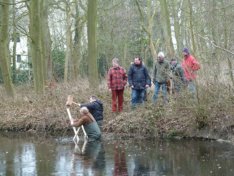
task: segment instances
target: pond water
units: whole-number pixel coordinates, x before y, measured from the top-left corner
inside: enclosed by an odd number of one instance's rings
[[[71,137],[56,138],[51,138],[33,136],[17,135],[19,136],[0,135],[0,176],[47,176],[51,175],[60,176],[66,176],[70,175],[75,176],[100,176],[110,176],[114,175],[127,176],[139,175],[151,176],[234,176],[234,147],[230,144],[211,141],[185,140],[104,140],[101,142],[90,142],[85,144],[82,140],[76,146]]]

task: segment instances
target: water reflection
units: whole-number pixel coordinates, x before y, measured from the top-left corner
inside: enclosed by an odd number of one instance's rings
[[[233,168],[234,160],[234,147],[231,145],[208,141],[165,141],[167,140],[153,141],[130,140],[122,141],[109,141],[81,143],[77,145],[73,143],[72,138],[64,138],[60,140],[27,136],[11,136],[6,137],[0,135],[0,176],[11,175],[22,176],[40,175],[73,176],[77,175],[98,176],[117,176],[121,175],[136,176],[140,175],[179,176],[205,176],[209,175],[226,176],[234,176]]]
[[[114,159],[114,176],[127,176],[128,174],[126,162],[125,149],[126,148],[121,145],[118,145],[118,143],[115,144]]]
[[[96,175],[101,175],[105,174],[103,172],[105,168],[105,152],[103,144],[99,141],[88,141],[90,142],[85,141],[82,145],[82,147],[78,146],[80,145],[78,144],[75,145],[74,152],[72,156],[72,170],[71,175],[76,175],[79,173],[81,173],[81,169],[84,175],[91,175],[89,174]]]

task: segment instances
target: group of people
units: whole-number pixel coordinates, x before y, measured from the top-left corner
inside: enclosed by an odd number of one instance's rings
[[[147,88],[151,87],[151,81],[154,85],[154,93],[151,101],[155,104],[157,101],[160,89],[162,88],[163,99],[165,105],[168,101],[167,96],[167,88],[168,82],[171,78],[172,81],[170,81],[173,85],[173,92],[178,95],[183,85],[187,85],[189,90],[193,93],[195,93],[195,85],[194,81],[196,77],[196,71],[200,69],[200,65],[196,59],[192,56],[187,48],[183,48],[183,54],[184,58],[181,65],[174,57],[169,63],[166,59],[165,61],[165,56],[163,52],[158,52],[158,57],[155,63],[153,70],[152,81],[147,68],[143,63],[141,57],[135,57],[133,62],[130,67],[128,73],[126,73],[126,70],[119,65],[119,61],[116,57],[112,61],[113,66],[109,69],[107,81],[108,81],[108,87],[112,93],[112,112],[121,112],[123,109],[123,97],[124,89],[128,81],[128,85],[131,89],[131,104],[134,109],[138,104],[144,103]]]
[[[165,105],[168,101],[167,96],[167,84],[170,79],[172,79],[175,94],[179,93],[183,85],[187,86],[189,91],[193,92],[194,94],[196,90],[194,81],[196,78],[196,71],[200,69],[200,65],[196,59],[192,56],[187,48],[183,48],[183,54],[184,58],[181,65],[174,57],[169,63],[165,58],[164,52],[158,52],[158,57],[155,63],[153,70],[152,81],[147,68],[143,63],[141,57],[135,57],[133,62],[130,67],[127,74],[125,69],[120,66],[118,57],[112,60],[112,67],[108,70],[107,81],[108,88],[111,92],[112,98],[112,112],[123,112],[124,90],[127,84],[131,89],[131,103],[133,109],[138,105],[144,103],[146,95],[147,88],[151,87],[151,82],[155,85],[154,92],[152,99],[154,105],[157,101],[160,89],[162,86],[162,91],[164,103]],[[95,139],[99,139],[101,136],[101,131],[103,116],[103,103],[94,96],[90,96],[90,102],[86,104],[79,104],[81,108],[80,110],[81,118],[78,119],[71,122],[72,126],[78,126],[84,125],[87,135]]]

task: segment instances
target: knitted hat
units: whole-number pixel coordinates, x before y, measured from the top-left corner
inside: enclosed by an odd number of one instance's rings
[[[189,52],[188,48],[184,48],[183,51],[184,53],[189,54]]]

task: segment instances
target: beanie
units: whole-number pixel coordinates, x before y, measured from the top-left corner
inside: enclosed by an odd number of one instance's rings
[[[184,48],[183,51],[184,52],[188,54],[189,54],[189,52],[188,48]]]

